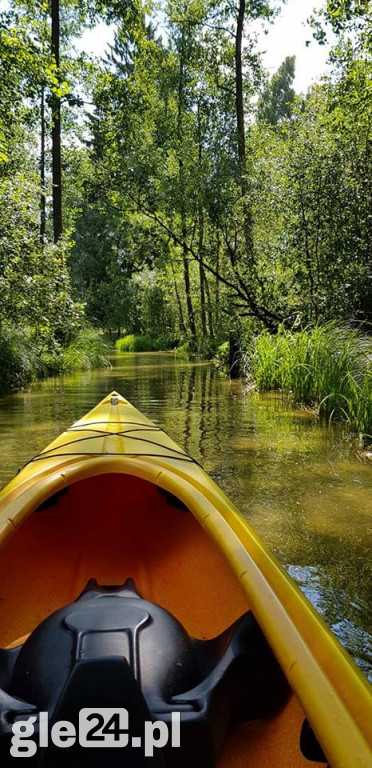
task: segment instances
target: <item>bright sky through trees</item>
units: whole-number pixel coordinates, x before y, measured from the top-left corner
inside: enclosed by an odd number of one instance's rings
[[[286,57],[296,55],[296,77],[294,83],[295,91],[300,92],[304,91],[327,70],[328,46],[320,46],[313,38],[312,30],[307,22],[312,13],[313,9],[319,10],[324,4],[323,0],[288,0],[286,4],[282,9],[281,14],[269,28],[268,34],[261,37],[262,47],[266,52],[263,58],[264,63],[271,75],[275,72]]]
[[[265,26],[269,33],[264,33],[262,23],[257,26],[260,39],[260,47],[264,52],[263,61],[270,74],[274,73],[287,56],[296,55],[296,76],[294,86],[297,92],[303,92],[327,70],[328,46],[321,46],[313,39],[312,30],[306,22],[314,9],[321,9],[324,0],[287,0],[274,24]],[[99,56],[104,54],[108,45],[113,42],[114,34],[114,28],[101,23],[92,30],[86,30],[81,39],[76,43],[79,49]]]

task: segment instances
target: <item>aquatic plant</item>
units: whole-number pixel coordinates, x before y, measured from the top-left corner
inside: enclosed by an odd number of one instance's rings
[[[347,421],[353,431],[370,435],[372,431],[372,339],[360,328],[330,323],[297,331],[289,331],[282,328],[274,336],[265,331],[254,340],[248,359],[246,372],[254,381],[259,390],[264,391],[276,389],[291,393],[296,402],[317,407],[319,415],[330,420],[337,419]]]

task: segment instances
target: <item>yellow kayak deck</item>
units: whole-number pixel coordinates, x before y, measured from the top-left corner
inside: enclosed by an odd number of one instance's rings
[[[302,721],[307,716],[332,768],[372,767],[372,693],[370,685],[281,565],[209,476],[162,431],[117,393],[112,393],[26,465],[0,495],[0,647],[10,647],[26,636],[48,615],[76,597],[92,575],[102,584],[120,584],[128,576],[135,578],[144,597],[169,609],[195,638],[215,637],[250,607],[289,682],[292,693],[285,707],[271,719],[239,725],[225,745],[219,764],[225,768],[244,768],[248,765],[275,768],[300,768],[313,765],[300,754],[299,737]],[[176,497],[192,514],[169,506],[159,488]],[[44,503],[53,496],[53,507]]]

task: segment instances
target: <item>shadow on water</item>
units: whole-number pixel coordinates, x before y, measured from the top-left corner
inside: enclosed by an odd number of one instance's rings
[[[226,381],[210,364],[185,362],[165,353],[119,355],[114,358],[112,368],[51,379],[37,383],[24,392],[0,398],[0,484],[4,485],[26,461],[112,390],[116,389],[153,420],[159,424],[208,471],[274,551],[372,682],[372,568],[370,558],[372,542],[372,466],[360,463],[345,437],[341,426],[325,427],[309,412],[296,409],[277,394],[261,396],[247,390],[241,381]]]

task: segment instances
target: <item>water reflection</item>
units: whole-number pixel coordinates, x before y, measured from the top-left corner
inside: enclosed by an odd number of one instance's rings
[[[319,424],[312,414],[293,408],[278,395],[260,396],[247,390],[242,382],[230,382],[220,376],[212,365],[187,363],[165,354],[122,355],[114,359],[112,369],[71,375],[35,384],[28,391],[0,399],[0,484],[5,484],[20,466],[112,389],[117,389],[153,420],[162,425],[173,438],[205,467],[275,552],[372,681],[372,566],[370,560],[372,537],[372,466],[360,463],[345,438],[341,427],[326,428]]]

